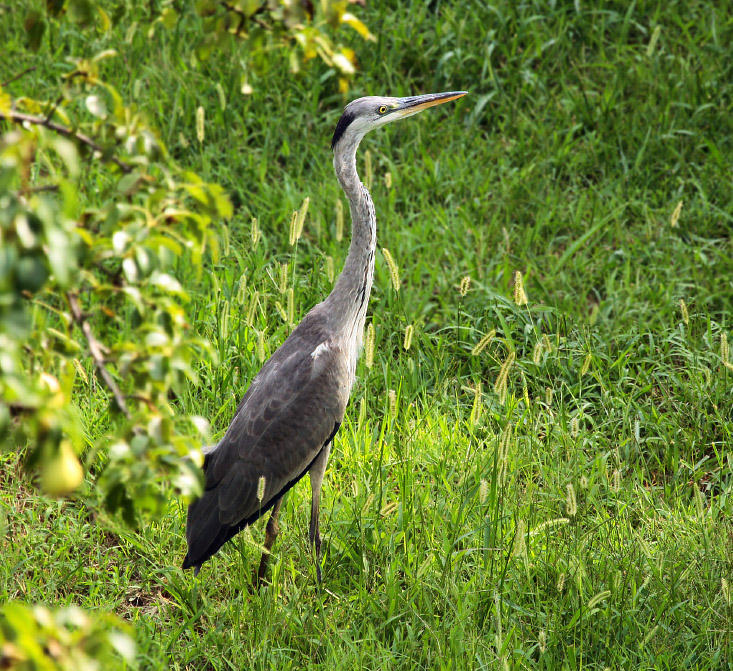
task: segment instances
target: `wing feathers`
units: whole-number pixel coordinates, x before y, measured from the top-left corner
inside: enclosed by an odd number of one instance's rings
[[[319,345],[307,347],[305,341],[314,342],[313,338],[298,332],[308,324],[304,321],[264,366],[247,391],[224,438],[205,458],[206,491],[202,497],[189,506],[186,534],[189,550],[183,566],[199,566],[240,530],[257,519],[306,473],[342,420],[349,393],[347,358],[339,346],[324,339],[314,340]],[[265,477],[264,492],[259,482]],[[258,500],[258,486],[263,498]]]

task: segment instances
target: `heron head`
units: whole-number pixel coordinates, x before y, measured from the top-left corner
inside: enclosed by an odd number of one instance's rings
[[[347,105],[336,127],[333,137],[331,146],[334,150],[340,142],[347,142],[350,144],[357,144],[367,132],[393,121],[411,116],[427,108],[457,99],[465,95],[466,91],[455,91],[442,93],[405,97],[401,98],[372,96],[356,99]]]

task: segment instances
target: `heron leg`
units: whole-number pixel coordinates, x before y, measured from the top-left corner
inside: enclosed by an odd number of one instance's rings
[[[265,538],[263,547],[264,549],[258,571],[253,581],[253,585],[256,589],[264,580],[272,547],[278,535],[279,531],[278,518],[283,499],[282,495],[275,503],[266,526]]]
[[[321,540],[319,526],[319,515],[320,493],[331,448],[331,441],[324,446],[309,472],[312,492],[312,498],[311,515],[309,533],[309,539],[311,546],[315,548],[317,581],[320,586],[322,580],[320,556],[321,544]]]

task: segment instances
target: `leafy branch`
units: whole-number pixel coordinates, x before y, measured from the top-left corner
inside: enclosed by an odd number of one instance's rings
[[[87,341],[90,353],[97,369],[104,382],[112,393],[119,410],[123,413],[128,420],[132,420],[132,416],[125,402],[123,395],[114,379],[105,364],[104,352],[105,346],[95,337],[90,325],[80,307],[76,294],[68,291],[66,295],[73,318],[76,323],[81,329]]]
[[[121,169],[126,174],[132,172],[132,167],[123,161],[114,156],[109,155],[98,143],[88,136],[80,132],[65,127],[49,119],[28,114],[13,112],[5,112],[0,111],[0,119],[19,124],[26,123],[45,127],[71,139],[75,140],[91,148],[94,152],[99,154],[103,160],[107,160],[111,161]]]

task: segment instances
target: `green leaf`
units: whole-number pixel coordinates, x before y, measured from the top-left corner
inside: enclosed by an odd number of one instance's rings
[[[107,110],[103,100],[98,95],[89,95],[85,100],[85,104],[90,113],[96,117],[102,119],[107,116]]]
[[[174,9],[170,7],[167,7],[161,12],[160,19],[161,22],[164,27],[169,30],[173,30],[176,26],[179,18],[178,12]]]
[[[71,177],[77,177],[79,173],[79,157],[77,149],[73,142],[63,137],[55,137],[52,142],[53,147],[63,161]]]
[[[189,298],[180,283],[172,276],[168,274],[155,271],[150,278],[151,285],[158,287],[169,293],[175,294],[183,298]]]
[[[95,17],[95,9],[93,3],[89,0],[68,0],[67,7],[68,16],[71,21],[81,26],[86,26],[92,23]]]
[[[137,191],[142,182],[140,172],[134,171],[123,176],[117,183],[117,190],[121,193],[127,196],[131,195]]]
[[[136,654],[136,645],[132,638],[126,634],[118,631],[111,631],[108,635],[108,640],[119,655],[125,659],[129,664],[133,664]]]
[[[352,27],[355,30],[365,39],[371,41],[376,41],[376,38],[370,32],[365,24],[353,14],[347,12],[342,15],[341,21]]]
[[[41,254],[20,257],[15,270],[16,278],[16,286],[18,290],[34,293],[38,291],[45,283],[48,277],[48,269]]]
[[[48,327],[45,332],[54,339],[53,346],[54,350],[66,355],[72,355],[77,354],[81,351],[81,347],[78,342],[62,332],[52,328]]]
[[[127,281],[133,284],[137,282],[139,278],[139,274],[137,265],[135,261],[132,257],[127,257],[123,259],[122,266],[123,272]]]
[[[65,286],[69,284],[71,278],[72,270],[76,265],[75,260],[74,247],[69,234],[65,231],[59,228],[54,228],[47,231],[48,245],[48,258],[50,266],[56,280],[61,286]]]

